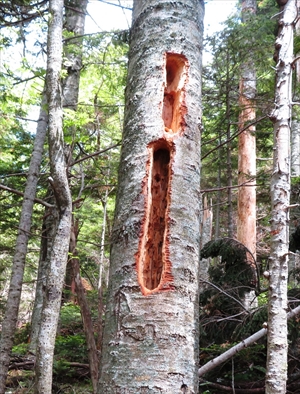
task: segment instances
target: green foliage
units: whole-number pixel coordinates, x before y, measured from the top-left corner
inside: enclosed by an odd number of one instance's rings
[[[72,333],[77,333],[75,332],[82,329],[82,320],[79,306],[72,303],[66,303],[61,307],[60,320],[60,330],[63,330]]]
[[[201,258],[212,258],[220,256],[221,260],[210,266],[209,271],[210,280],[215,284],[221,286],[225,289],[229,289],[234,288],[238,289],[237,293],[241,298],[245,292],[250,290],[248,288],[255,287],[256,281],[256,271],[252,264],[249,264],[247,254],[249,253],[247,249],[244,245],[233,239],[227,238],[221,238],[223,239],[214,240],[205,244],[201,251]]]
[[[20,344],[13,346],[12,351],[12,355],[15,356],[26,356],[24,355],[28,354],[28,344],[26,343],[20,343]]]
[[[55,348],[55,360],[60,361],[71,361],[75,362],[88,363],[86,343],[84,335],[80,332],[79,334],[63,336],[59,334],[56,339]]]
[[[28,323],[26,324],[20,328],[17,329],[15,333],[14,341],[14,345],[18,345],[26,343],[30,342],[29,341],[31,329],[31,325]]]
[[[203,122],[204,128],[202,134],[202,168],[201,189],[208,192],[208,197],[212,199],[214,210],[214,217],[218,218],[221,227],[217,229],[217,236],[228,236],[228,203],[235,210],[237,193],[233,188],[231,194],[232,203],[229,200],[229,191],[226,186],[237,184],[238,149],[237,144],[240,108],[238,104],[239,96],[239,83],[241,64],[254,63],[256,70],[256,77],[257,93],[255,98],[257,119],[256,129],[257,157],[257,188],[258,204],[261,197],[268,203],[269,195],[269,187],[273,142],[272,124],[267,117],[273,108],[274,82],[273,54],[275,38],[274,33],[276,21],[272,16],[278,12],[276,1],[263,1],[258,4],[258,13],[246,23],[241,23],[239,15],[228,20],[221,31],[205,39],[205,46],[212,56],[203,69]],[[268,163],[267,158],[271,158]]]

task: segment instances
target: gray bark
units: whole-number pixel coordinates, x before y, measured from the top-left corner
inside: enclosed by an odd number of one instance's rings
[[[293,120],[291,124],[291,176],[294,177],[299,177],[300,175],[300,121],[297,119],[293,119]]]
[[[212,233],[213,213],[211,207],[208,205],[206,196],[204,196],[203,201],[202,213],[201,218],[201,243],[200,250],[207,242],[211,241]],[[209,276],[208,271],[210,263],[210,259],[206,259],[202,258],[200,262],[200,278],[203,280],[208,280]]]
[[[276,42],[276,48],[278,48],[278,61],[276,67],[275,109],[272,115],[272,119],[274,123],[274,157],[273,172],[271,182],[271,203],[272,207],[271,224],[271,250],[269,264],[270,273],[269,282],[268,327],[267,371],[266,376],[266,394],[282,394],[286,392],[287,367],[287,292],[288,270],[289,238],[289,210],[290,188],[290,138],[291,104],[292,98],[291,91],[293,52],[293,31],[297,13],[296,0],[288,0],[279,21],[280,30]]]
[[[35,298],[31,321],[31,332],[29,348],[29,352],[34,355],[36,355],[39,334],[41,322],[41,317],[44,299],[44,290],[46,286],[47,274],[50,258],[51,245],[54,238],[57,220],[58,220],[58,213],[54,206],[51,208],[47,208],[45,211],[42,229],[42,238],[40,247],[40,251],[38,272],[35,293]],[[50,195],[48,192],[48,196]]]
[[[3,394],[5,391],[5,383],[9,365],[10,357],[18,315],[23,279],[27,249],[31,226],[33,208],[39,176],[45,138],[46,138],[47,124],[48,117],[44,107],[45,102],[43,99],[37,127],[35,140],[26,183],[16,244],[9,290],[5,314],[2,325],[0,348],[0,393]]]
[[[200,139],[201,49],[203,25],[203,2],[198,0],[173,1],[157,0],[135,0],[133,8],[133,23],[131,34],[123,142],[119,175],[119,186],[112,240],[109,291],[103,339],[102,362],[98,393],[104,394],[171,393],[198,393],[198,298],[200,206]]]
[[[75,1],[65,1],[66,12],[65,19],[65,28],[70,32],[74,33],[74,38],[69,36],[69,41],[64,42],[64,51],[67,64],[67,74],[63,84],[63,96],[68,102],[63,101],[64,106],[71,108],[75,110],[77,106],[80,74],[80,70],[82,65],[82,52],[78,50],[82,42],[82,37],[76,39],[76,35],[81,36],[84,32],[84,26],[86,7],[87,2],[85,1],[79,3]],[[58,213],[56,209],[48,209],[45,213],[42,234],[41,248],[39,266],[34,309],[33,308],[31,340],[29,347],[31,353],[36,354],[37,342],[40,328],[42,308],[43,304],[44,294],[43,290],[46,286],[47,269],[49,265],[52,240],[54,239],[58,217]]]
[[[300,177],[300,116],[300,112],[298,107],[294,107],[293,112],[293,119],[291,125],[291,177]],[[295,62],[295,79],[298,84],[300,81],[300,63],[299,54],[297,52]],[[300,36],[300,22],[298,18],[295,25],[295,32],[296,36]],[[298,9],[299,9],[300,5],[300,1],[296,0]],[[294,101],[299,101],[299,97],[294,97]]]
[[[50,16],[49,20],[47,58],[47,68],[46,81],[48,105],[49,127],[49,132],[48,136],[51,176],[50,182],[54,192],[59,215],[55,236],[52,245],[50,263],[47,280],[37,352],[35,392],[39,394],[50,394],[52,390],[52,370],[55,339],[60,308],[61,298],[68,255],[71,225],[72,201],[67,179],[62,125],[62,106],[60,78],[61,74],[62,54],[63,0],[50,0],[49,5]]]
[[[64,54],[65,58],[64,62],[64,66],[67,70],[67,75],[62,84],[63,90],[63,107],[76,110],[77,108],[79,89],[80,72],[82,68],[82,36],[84,33],[86,10],[88,0],[65,0],[65,29],[69,32],[74,33],[74,38],[69,36],[69,40],[64,43]]]
[[[82,66],[82,36],[84,33],[87,0],[65,0],[66,13],[65,18],[65,27],[67,31],[73,33],[74,37],[65,43],[64,48],[64,54],[66,59],[64,64],[67,70],[67,75],[63,82],[63,107],[77,110],[77,104],[79,91],[80,73]],[[78,228],[78,224],[73,215],[72,220],[72,226],[69,249],[70,254],[72,257],[69,262],[72,272],[72,278],[74,278],[76,295],[81,312],[87,346],[91,379],[94,393],[96,393],[98,380],[98,373],[99,369],[98,356],[94,334],[92,317],[83,285],[81,280],[79,259],[76,257],[77,253],[76,247],[77,243],[77,237],[79,232]],[[71,151],[68,160],[70,162],[72,158],[72,153]],[[67,133],[72,133],[72,127]]]

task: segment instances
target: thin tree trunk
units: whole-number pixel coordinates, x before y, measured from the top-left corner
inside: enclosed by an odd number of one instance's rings
[[[44,144],[46,136],[48,116],[45,110],[45,100],[43,98],[38,122],[33,150],[28,173],[22,206],[20,221],[13,262],[12,271],[5,314],[2,325],[0,348],[0,394],[5,393],[5,385],[9,364],[11,349],[12,349],[17,320],[22,287],[25,264],[28,242],[31,226],[33,208],[39,176]]]
[[[100,253],[99,268],[98,294],[98,326],[97,345],[97,349],[101,349],[103,334],[103,279],[104,261],[105,253],[105,239],[106,229],[107,209],[107,205],[109,192],[106,188],[104,200],[102,200],[103,210],[103,219],[101,235]]]
[[[233,215],[232,192],[232,161],[231,157],[232,153],[231,134],[231,129],[230,114],[231,110],[230,105],[230,88],[229,83],[230,85],[229,76],[229,63],[230,61],[229,56],[229,52],[227,52],[226,61],[226,115],[227,131],[226,129],[227,145],[226,149],[227,157],[227,161],[226,165],[227,173],[227,187],[228,185],[227,194],[227,202],[228,206],[227,208],[227,212],[228,232],[227,230],[228,237],[232,238],[234,231]]]
[[[42,237],[41,241],[39,263],[36,287],[35,298],[31,322],[31,331],[29,348],[29,352],[34,355],[36,355],[40,328],[42,311],[44,299],[44,290],[46,287],[47,275],[50,259],[50,254],[52,242],[54,238],[56,226],[58,219],[58,213],[55,207],[51,208],[46,208],[44,215],[42,229]],[[54,203],[53,198],[53,193],[50,191],[48,195]]]
[[[68,62],[67,75],[63,82],[63,107],[77,110],[77,106],[79,90],[80,73],[82,66],[82,39],[81,37],[84,33],[85,19],[88,0],[65,0],[66,16],[65,28],[69,33],[73,33],[76,36],[70,42],[64,45],[64,51]],[[96,393],[98,381],[98,373],[99,369],[98,356],[91,313],[83,285],[81,279],[79,262],[76,249],[78,233],[79,233],[77,220],[72,216],[72,226],[69,249],[71,257],[68,264],[72,272],[71,276],[74,280],[75,292],[77,296],[77,300],[80,307],[83,323],[88,352],[89,363],[93,392]],[[68,163],[72,158],[72,151],[70,153]],[[81,197],[79,192],[78,198]],[[80,38],[76,38],[77,34]],[[71,286],[73,284],[71,279]]]
[[[293,115],[293,119],[291,125],[291,177],[300,177],[300,111],[298,106],[294,107],[292,117]],[[299,85],[300,81],[300,61],[299,57],[300,53],[296,53],[295,55],[297,59],[295,62],[295,79],[294,83]],[[295,27],[295,32],[296,36],[300,37],[300,22],[298,18]],[[294,101],[299,101],[299,94],[298,96],[293,98]],[[300,5],[300,1],[296,0],[298,9],[299,9]]]
[[[255,266],[256,262],[252,259],[256,257],[256,156],[256,148],[255,125],[250,126],[246,128],[247,123],[253,123],[256,117],[255,101],[256,91],[256,72],[254,62],[252,58],[248,58],[241,66],[241,71],[239,91],[240,92],[239,101],[240,108],[239,123],[238,150],[238,183],[240,187],[238,189],[238,208],[237,231],[237,239],[248,248],[251,253],[248,253],[247,257],[249,264]],[[256,13],[256,0],[242,0],[242,21],[247,23],[252,15]],[[255,306],[251,302],[256,299],[254,291],[245,293],[244,300],[245,307],[248,309]]]
[[[217,182],[217,189],[218,187],[216,204],[215,223],[215,230],[214,239],[218,239],[220,236],[220,221],[221,201],[221,183],[222,163],[221,152],[222,148],[218,150],[218,163]],[[221,145],[221,137],[219,140],[219,145]]]
[[[73,216],[73,221],[71,233],[69,250],[71,257],[69,263],[72,269],[75,285],[75,289],[78,303],[80,307],[84,328],[88,352],[89,364],[91,378],[93,389],[93,393],[97,393],[98,375],[99,364],[98,361],[98,353],[97,351],[92,318],[90,310],[85,293],[84,287],[82,283],[80,272],[80,265],[78,260],[76,247],[78,234],[79,232],[78,225],[78,221],[75,221]]]
[[[212,236],[212,232],[213,214],[211,207],[211,202],[209,207],[208,204],[206,194],[203,199],[202,213],[201,218],[201,239],[200,250],[207,242],[211,241]],[[210,262],[210,258],[207,259],[201,258],[200,265],[200,278],[203,280],[208,280],[209,276],[208,271]],[[200,289],[200,291],[202,291],[204,286],[202,285]]]
[[[76,110],[78,98],[80,71],[82,67],[82,51],[77,49],[82,46],[82,37],[76,38],[77,35],[82,36],[84,29],[87,1],[79,1],[65,0],[65,28],[69,33],[73,33],[75,37],[64,43],[64,51],[68,66],[67,75],[63,82],[63,106],[69,108]],[[47,273],[47,269],[50,259],[49,255],[50,253],[52,241],[54,237],[58,214],[55,208],[45,211],[42,234],[41,249],[38,274],[36,289],[35,303],[33,308],[31,334],[29,349],[31,353],[36,354],[37,341],[41,320],[41,314],[43,302],[43,289],[45,286]],[[68,48],[70,42],[70,48]]]
[[[291,125],[291,176],[294,177],[299,177],[300,175],[300,125],[299,116],[297,113],[300,111],[296,109],[295,113],[296,112],[297,118],[293,115],[294,120],[293,118]]]
[[[37,352],[35,392],[39,394],[52,394],[52,372],[54,349],[63,286],[68,254],[71,226],[72,202],[66,171],[62,122],[62,108],[61,87],[60,83],[62,59],[62,37],[63,15],[63,0],[49,0],[49,20],[47,57],[47,69],[46,80],[48,104],[49,126],[49,151],[51,175],[50,181],[55,196],[59,217],[55,235],[52,245],[50,264],[47,280]]]
[[[268,330],[267,370],[266,377],[266,394],[282,394],[286,392],[287,369],[287,292],[288,270],[289,238],[289,210],[290,188],[290,129],[292,96],[291,91],[291,77],[293,58],[293,31],[297,13],[296,0],[288,0],[279,21],[280,31],[275,45],[278,49],[278,60],[276,68],[275,110],[271,116],[274,123],[274,158],[273,173],[271,181],[271,201],[272,207],[271,230],[271,252],[269,266],[270,273],[269,278]]]
[[[112,238],[109,291],[103,339],[102,364],[98,394],[128,393],[133,394],[145,392],[154,394],[187,392],[198,393],[198,378],[197,374],[199,321],[198,322],[200,198],[200,144],[201,50],[204,3],[198,0],[172,1],[150,0],[134,0],[132,23],[123,141],[114,228]]]
[[[63,107],[75,110],[77,109],[79,89],[80,74],[82,67],[82,36],[84,33],[87,4],[88,4],[88,0],[65,0],[65,24],[64,28],[70,33],[74,33],[74,38],[70,37],[68,41],[65,42],[64,47],[64,54],[67,60],[66,61],[67,75],[63,81]]]

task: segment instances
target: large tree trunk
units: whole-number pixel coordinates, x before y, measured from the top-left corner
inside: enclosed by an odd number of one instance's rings
[[[35,140],[27,178],[22,207],[20,221],[13,262],[11,278],[5,314],[2,325],[0,348],[0,394],[5,393],[5,383],[9,365],[11,349],[12,349],[17,320],[22,287],[27,249],[31,226],[32,215],[35,195],[40,172],[40,168],[43,152],[43,148],[46,136],[47,128],[48,116],[44,108],[45,101],[43,99],[37,127]]]
[[[50,181],[54,192],[59,216],[55,236],[53,240],[43,308],[41,325],[38,343],[36,366],[36,377],[35,392],[41,394],[50,394],[52,390],[52,370],[55,339],[60,308],[61,298],[68,255],[71,225],[72,203],[66,171],[62,122],[62,110],[61,87],[60,83],[62,58],[62,36],[63,14],[63,0],[49,0],[49,10],[50,14],[49,21],[47,57],[47,69],[46,80],[48,103],[49,129],[49,150],[51,177]]]
[[[239,123],[238,150],[238,208],[237,231],[237,239],[248,248],[250,252],[247,257],[249,264],[255,266],[256,262],[253,260],[256,255],[256,153],[255,125],[246,126],[255,120],[256,116],[255,102],[256,90],[256,74],[255,65],[253,59],[249,57],[241,66],[241,71],[239,91],[240,92],[239,101],[240,108]],[[242,21],[247,23],[252,15],[256,13],[256,0],[242,0]],[[253,301],[256,300],[254,291],[245,293],[244,300],[245,307],[248,309],[254,306]]]
[[[201,0],[178,1],[150,0],[134,0],[132,25],[123,142],[119,176],[119,186],[112,242],[109,291],[103,341],[102,366],[98,394],[129,393],[198,393],[197,365],[198,361],[198,301],[200,190],[200,144],[201,50],[204,8]]]
[[[273,173],[271,181],[271,201],[272,207],[271,230],[271,252],[269,266],[269,294],[268,317],[268,340],[266,386],[266,394],[282,394],[286,392],[287,367],[287,292],[288,270],[289,238],[289,209],[290,187],[290,129],[292,96],[291,91],[291,71],[293,59],[293,35],[294,23],[297,16],[296,0],[289,0],[284,9],[279,22],[280,29],[276,44],[278,51],[278,61],[276,67],[275,109],[272,118],[274,125],[274,160]]]

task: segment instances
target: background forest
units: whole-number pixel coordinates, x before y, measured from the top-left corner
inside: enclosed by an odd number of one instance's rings
[[[274,47],[278,29],[279,6],[275,0],[257,1],[257,13],[242,21],[240,10],[225,22],[222,31],[205,38],[205,49],[210,55],[203,67],[202,105],[203,111],[201,188],[203,200],[200,318],[200,356],[201,366],[260,329],[267,320],[267,298],[268,280],[262,275],[269,267],[271,229],[270,188],[273,160],[273,126],[270,118],[274,105],[275,77]],[[108,281],[110,243],[115,202],[122,131],[129,30],[100,31],[96,33],[84,33],[87,1],[65,0],[62,73],[64,155],[67,165],[67,177],[72,200],[72,223],[66,274],[55,346],[53,377],[53,393],[95,393]],[[37,141],[46,122],[45,81],[46,73],[48,2],[20,1],[0,3],[1,32],[0,37],[0,178],[0,320],[4,320],[12,273],[21,276],[22,293],[18,307],[17,327],[10,356],[6,392],[32,392],[37,342],[45,282],[56,217],[54,206],[55,192],[50,175],[49,140],[37,147]],[[239,172],[238,165],[238,136],[240,132],[240,82],[242,65],[249,62],[256,72],[255,118],[250,122],[255,124],[256,154],[256,238],[255,275],[247,263],[248,251],[237,240]],[[263,393],[266,370],[266,338],[260,338],[251,347],[244,349],[234,358],[227,360],[200,378],[200,393]],[[298,254],[300,238],[298,223],[300,212],[298,207],[300,172],[299,110],[294,106],[293,115],[291,202],[295,207],[290,214],[289,309],[299,305],[300,264]],[[299,344],[299,322],[297,318],[289,322],[288,393],[300,393]],[[37,175],[36,194],[32,211],[24,206],[29,192],[28,181],[32,175]],[[297,67],[293,69],[293,101],[297,102],[299,95]],[[132,7],[131,1],[115,1],[113,5],[125,9]],[[245,296],[251,290],[254,295],[250,307],[245,308]],[[36,165],[39,170],[32,168],[33,151],[41,151]],[[296,35],[294,45],[295,55],[300,51],[300,38]],[[22,232],[27,236],[26,240],[19,238]]]

